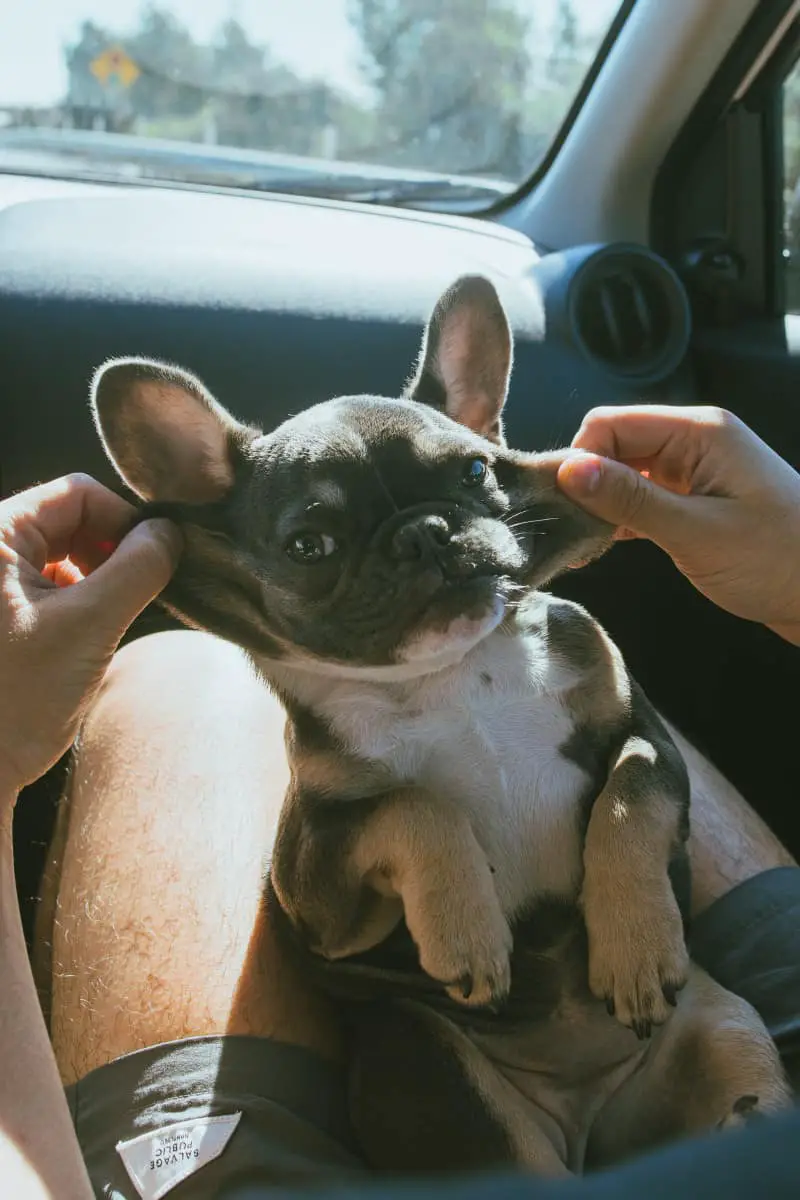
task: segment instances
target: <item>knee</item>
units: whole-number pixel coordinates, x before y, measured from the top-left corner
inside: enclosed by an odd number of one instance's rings
[[[140,688],[144,682],[170,687],[183,680],[184,686],[203,680],[235,680],[240,686],[255,682],[248,660],[239,648],[210,634],[192,630],[175,630],[150,634],[131,642],[117,652],[107,673],[103,688],[103,694],[129,687]]]
[[[259,679],[245,654],[238,647],[206,633],[186,630],[151,634],[129,644],[117,653],[108,671],[99,695],[96,707],[114,703],[138,707],[155,705],[161,707],[178,703],[183,707],[204,702],[211,698],[243,708],[254,705],[274,711],[278,708],[267,689]]]
[[[82,730],[78,746],[83,755],[91,748],[145,744],[149,750],[163,744],[190,746],[206,758],[212,747],[223,748],[257,743],[271,755],[283,753],[284,713],[279,703],[256,674],[247,656],[238,647],[205,633],[186,630],[154,633],[127,645],[117,653]]]

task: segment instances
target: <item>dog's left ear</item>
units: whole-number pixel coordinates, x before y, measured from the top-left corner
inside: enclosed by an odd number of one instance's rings
[[[406,397],[432,406],[489,440],[503,445],[502,412],[506,398],[512,362],[513,346],[510,326],[496,290],[489,280],[480,276],[462,276],[444,293],[437,303],[424,335],[416,373],[406,391]]]

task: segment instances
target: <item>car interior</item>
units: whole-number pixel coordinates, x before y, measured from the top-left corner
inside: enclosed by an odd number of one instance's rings
[[[59,166],[0,165],[0,496],[76,470],[119,488],[91,422],[87,389],[94,369],[109,357],[135,354],[170,360],[193,370],[235,415],[267,428],[314,402],[339,394],[399,394],[414,362],[423,326],[438,295],[461,273],[482,273],[495,281],[512,321],[517,349],[505,424],[511,446],[542,450],[568,444],[591,407],[610,403],[715,404],[735,412],[794,467],[800,466],[800,310],[792,312],[792,251],[785,234],[792,181],[787,185],[786,98],[800,44],[800,3],[784,0],[623,0],[559,131],[530,179],[470,210],[399,196],[395,203],[184,181],[77,177]],[[619,544],[598,562],[554,581],[553,591],[580,601],[605,625],[653,702],[727,775],[797,857],[800,853],[800,813],[793,759],[800,666],[798,651],[767,630],[725,614],[697,593],[659,549],[639,541]],[[67,768],[66,758],[20,798],[15,823],[19,894],[28,930],[55,809]],[[175,623],[155,604],[133,625],[129,639]]]

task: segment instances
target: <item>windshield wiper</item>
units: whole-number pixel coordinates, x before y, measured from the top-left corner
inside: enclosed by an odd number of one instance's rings
[[[342,199],[360,203],[397,206],[462,201],[496,201],[509,194],[514,185],[491,181],[465,180],[455,176],[443,176],[436,178],[376,181],[369,178],[359,181],[352,178],[331,177],[322,179],[307,179],[295,181],[279,180],[258,182],[259,189],[270,191],[327,198]]]

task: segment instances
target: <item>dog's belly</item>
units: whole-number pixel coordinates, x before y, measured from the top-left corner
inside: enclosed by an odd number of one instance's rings
[[[472,827],[494,871],[498,896],[505,912],[514,915],[539,896],[572,897],[578,893],[582,871],[582,800],[588,782],[585,773],[561,755],[558,748],[571,727],[554,702],[533,704],[517,699],[488,704],[466,716],[451,712],[442,714],[437,724],[437,745],[429,749],[425,727],[411,730],[398,766],[414,765],[415,749],[423,757],[415,773],[417,781],[435,794],[450,798],[469,812]],[[413,760],[402,764],[403,756]]]
[[[528,1119],[541,1122],[541,1113],[559,1130],[555,1142],[560,1147],[564,1162],[571,1171],[581,1173],[584,1167],[587,1147],[594,1123],[608,1101],[639,1069],[661,1040],[659,1030],[650,1044],[638,1041],[633,1033],[608,1016],[604,1005],[591,1001],[571,1003],[566,999],[547,1021],[530,1021],[525,1028],[513,1032],[471,1033],[471,1040],[486,1059],[487,1081],[495,1070],[515,1091],[531,1107]]]
[[[639,1041],[634,1033],[609,1016],[605,1005],[588,994],[574,994],[567,983],[556,1006],[545,1020],[533,1019],[512,1027],[500,1020],[469,1031],[471,1038],[496,1067],[529,1099],[539,1100],[547,1081],[557,1080],[557,1091],[574,1091],[578,1095],[603,1095],[607,1076],[614,1078],[618,1069],[625,1074],[638,1062],[651,1043]]]

